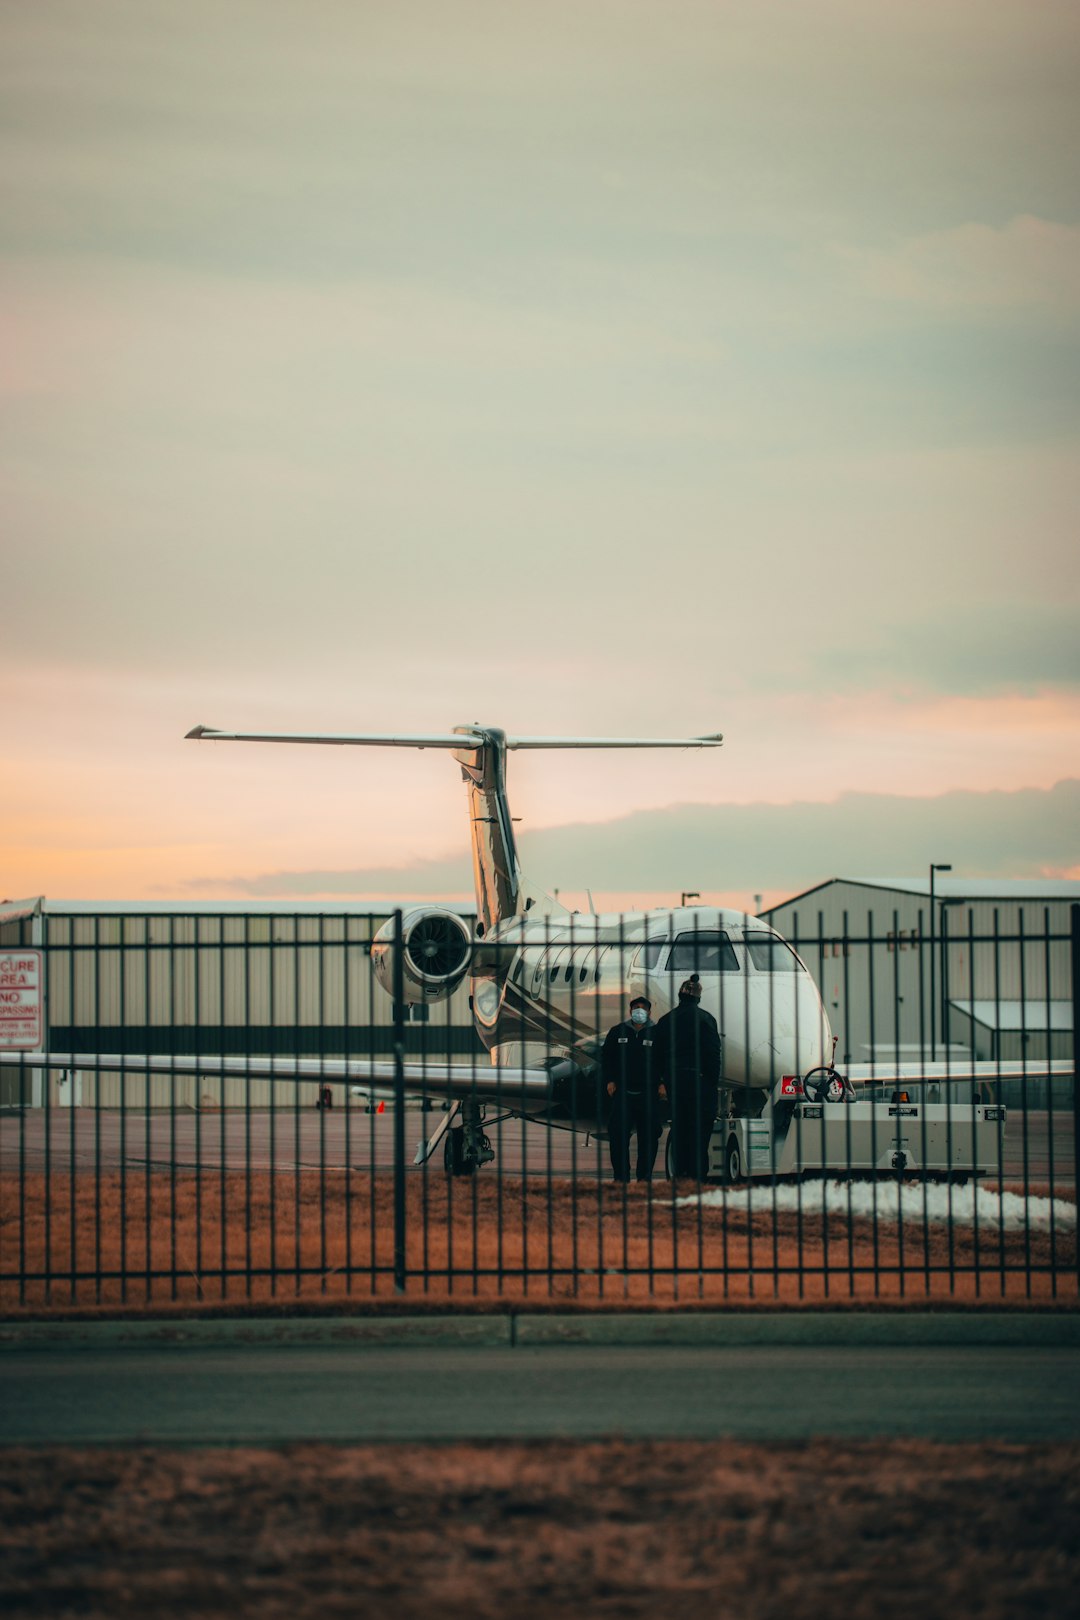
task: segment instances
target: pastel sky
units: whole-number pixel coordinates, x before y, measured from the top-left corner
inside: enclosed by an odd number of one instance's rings
[[[524,732],[725,733],[717,754],[516,757],[512,782],[524,842],[560,866],[548,879],[614,897],[783,895],[840,871],[919,872],[934,858],[971,874],[1080,873],[1080,700],[1077,429],[1080,400],[1080,15],[1071,0],[548,0],[543,6],[507,1],[53,0],[0,11],[0,509],[4,609],[0,895],[161,899],[456,892],[465,806],[447,756],[193,745],[182,736],[195,723],[247,729],[436,730],[474,719]]]

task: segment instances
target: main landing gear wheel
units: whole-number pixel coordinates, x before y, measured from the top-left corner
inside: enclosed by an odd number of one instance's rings
[[[444,1147],[444,1166],[448,1174],[455,1176],[471,1176],[486,1163],[493,1162],[495,1155],[490,1139],[483,1129],[483,1117],[480,1107],[470,1099],[461,1104],[462,1124],[447,1130]]]
[[[455,1127],[447,1131],[444,1143],[444,1167],[448,1175],[457,1176],[468,1176],[474,1173],[476,1166],[466,1154],[465,1147],[465,1131],[463,1127]]]

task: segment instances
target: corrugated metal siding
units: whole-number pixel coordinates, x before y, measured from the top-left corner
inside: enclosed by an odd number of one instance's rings
[[[46,914],[41,920],[46,958],[47,1021],[50,1050],[305,1055],[386,1055],[391,1051],[392,1003],[375,980],[370,959],[370,940],[386,919],[385,913],[267,915],[263,913]],[[271,1095],[292,1105],[297,1097],[292,1083],[225,1081],[163,1076],[150,1078],[150,1106],[268,1105]],[[467,981],[452,997],[430,1008],[430,1023],[415,1026],[414,1042],[436,1054],[476,1052]],[[83,1105],[144,1107],[147,1100],[147,1076],[82,1072],[78,1087]],[[4,925],[10,934],[30,929],[30,920]],[[64,1091],[54,1076],[50,1099],[58,1104]]]
[[[823,887],[804,900],[772,909],[768,920],[795,945],[817,981],[835,1032],[841,1037],[838,1052],[848,1062],[864,1061],[872,1049],[889,1042],[918,1043],[927,1055],[944,1041],[959,1039],[948,1006],[950,999],[1020,999],[1034,1003],[1066,999],[1071,995],[1070,901],[1058,899],[1048,903],[980,900],[969,905],[935,904],[939,934],[931,970],[931,920],[929,898],[840,880]],[[931,975],[936,1009],[934,1040],[931,1029]],[[963,1040],[969,1038],[968,1022],[961,1020]]]

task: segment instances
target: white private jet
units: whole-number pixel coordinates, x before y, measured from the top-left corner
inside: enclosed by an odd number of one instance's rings
[[[396,918],[383,925],[372,944],[373,968],[383,989],[410,1004],[431,1004],[449,997],[468,977],[475,1025],[491,1063],[370,1059],[117,1054],[0,1050],[0,1067],[309,1080],[321,1085],[344,1084],[367,1096],[417,1095],[444,1099],[448,1109],[432,1137],[419,1145],[414,1163],[424,1163],[442,1140],[447,1171],[469,1175],[495,1157],[484,1128],[502,1118],[517,1117],[597,1136],[605,1135],[597,1057],[605,1033],[625,1016],[631,996],[648,995],[656,1018],[673,1006],[681,981],[696,972],[703,986],[702,1005],[717,1021],[723,1040],[723,1084],[730,1105],[720,1118],[773,1121],[777,1137],[767,1156],[771,1167],[800,1097],[811,1103],[852,1101],[855,1085],[1028,1078],[1030,1066],[973,1060],[896,1066],[888,1077],[879,1064],[849,1066],[841,1077],[831,1065],[835,1042],[813,975],[783,938],[759,918],[732,909],[695,906],[602,916],[573,913],[523,875],[518,858],[506,788],[506,753],[520,749],[719,747],[720,735],[680,738],[509,737],[499,729],[474,724],[431,735],[249,733],[195,727],[187,736],[196,740],[447,749],[460,763],[468,790],[478,919],[475,935],[456,912],[429,904],[402,912],[399,952]],[[725,1180],[749,1167],[734,1122],[717,1149]],[[1054,1059],[1038,1064],[1039,1073],[1068,1073],[1070,1063]]]
[[[506,754],[521,749],[700,748],[720,746],[721,735],[681,738],[515,737],[488,726],[464,725],[442,735],[249,733],[196,727],[187,735],[194,740],[447,749],[460,764],[468,790],[477,913],[476,936],[456,912],[426,904],[402,913],[400,994],[408,1004],[429,1004],[447,998],[469,976],[474,1023],[492,1066],[405,1063],[406,1087],[452,1104],[436,1131],[416,1152],[422,1163],[443,1139],[446,1166],[452,1173],[469,1174],[495,1157],[484,1128],[491,1114],[535,1118],[549,1125],[604,1135],[596,1056],[606,1030],[625,1017],[630,996],[648,995],[657,1018],[675,1003],[680,982],[697,972],[703,987],[701,1005],[715,1017],[723,1037],[724,1086],[768,1093],[782,1076],[799,1076],[826,1063],[832,1047],[829,1023],[812,974],[781,936],[757,918],[728,908],[687,907],[602,916],[573,913],[525,876],[518,858],[506,787]],[[397,922],[389,920],[371,945],[374,971],[383,989],[393,996]],[[384,1082],[394,1077],[393,1064],[367,1064],[362,1078]],[[347,1065],[329,1060],[319,1070],[329,1080]]]

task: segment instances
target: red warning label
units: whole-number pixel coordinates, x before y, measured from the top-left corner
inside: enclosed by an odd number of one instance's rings
[[[37,1050],[41,1047],[43,1034],[42,1005],[42,953],[36,949],[19,948],[0,953],[0,1048],[9,1049]]]

